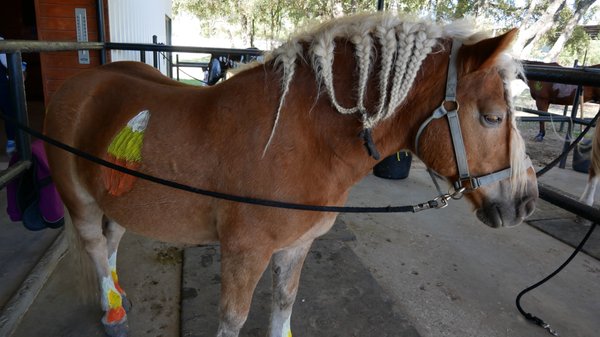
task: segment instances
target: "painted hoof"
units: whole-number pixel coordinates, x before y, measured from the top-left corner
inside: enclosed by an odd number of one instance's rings
[[[127,294],[121,294],[122,301],[122,305],[126,313],[129,313],[133,306],[132,302],[129,299],[126,295]]]
[[[121,321],[114,323],[106,323],[105,319],[103,317],[102,322],[106,335],[110,337],[128,337],[129,335],[129,328],[127,320],[127,317],[124,317]]]
[[[542,142],[545,135],[545,132],[540,132],[534,137],[534,141],[538,142]]]

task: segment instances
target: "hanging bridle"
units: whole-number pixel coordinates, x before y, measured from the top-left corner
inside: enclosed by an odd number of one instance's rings
[[[428,167],[428,171],[440,195],[439,199],[444,204],[439,208],[447,206],[447,202],[450,198],[457,199],[461,197],[463,192],[474,190],[478,188],[510,177],[512,173],[511,167],[492,173],[476,177],[472,176],[469,172],[467,157],[461,130],[458,113],[459,105],[456,100],[457,78],[457,55],[462,43],[458,41],[453,41],[450,56],[446,86],[445,98],[441,105],[422,123],[417,132],[415,140],[415,152],[418,157],[419,153],[418,147],[420,136],[426,127],[433,121],[446,116],[448,120],[458,172],[458,180],[452,183],[454,191],[443,193],[435,177],[440,175]]]

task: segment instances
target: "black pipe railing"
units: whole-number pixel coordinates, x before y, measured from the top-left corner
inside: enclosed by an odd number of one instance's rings
[[[577,124],[586,125],[586,126],[590,124],[591,118],[584,118],[570,117],[558,115],[551,113],[537,110],[518,106],[516,106],[515,109],[523,112],[534,114],[542,117],[525,117],[527,116],[518,117],[519,120],[524,121],[543,121],[566,122],[572,122]]]
[[[97,0],[96,4],[97,8],[97,16],[98,34],[98,38],[99,42],[104,43],[106,34],[105,33],[104,7],[104,0]],[[103,48],[100,52],[100,64],[105,64],[106,62],[106,52]]]
[[[128,50],[164,52],[175,52],[236,55],[263,55],[262,51],[254,49],[235,49],[145,44],[86,42],[64,42],[30,41],[0,40],[0,52],[6,53],[8,57],[11,87],[15,92],[14,98],[17,102],[17,119],[27,123],[27,115],[25,101],[25,95],[21,70],[21,53],[28,52],[63,51],[84,50],[100,50],[105,49]],[[525,74],[529,79],[552,82],[581,85],[600,86],[600,70],[590,68],[568,68],[546,67],[534,65],[524,65]],[[562,192],[539,183],[540,198],[591,221],[600,223],[600,210],[586,205],[565,196]],[[28,147],[22,149],[24,153],[31,155],[28,137],[18,141]],[[26,167],[26,161],[18,167]],[[530,113],[540,113],[538,110]],[[15,175],[14,169],[10,174]],[[586,121],[581,119],[582,124]]]
[[[600,68],[583,67],[573,68],[551,66],[531,65],[524,64],[523,65],[527,79],[542,81],[568,84],[590,86],[600,87]]]

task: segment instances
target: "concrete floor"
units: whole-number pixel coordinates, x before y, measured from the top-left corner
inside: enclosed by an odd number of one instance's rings
[[[523,336],[547,336],[547,332],[523,320],[515,307],[515,297],[520,291],[548,275],[570,255],[572,248],[528,225],[507,229],[492,229],[478,222],[466,202],[461,200],[444,209],[416,214],[388,215],[373,214],[357,215],[341,214],[341,218],[358,237],[351,246],[377,280],[396,302],[398,309],[406,315],[422,336],[440,337],[445,336],[484,336],[488,337]],[[524,309],[542,318],[565,336],[596,336],[600,328],[600,261],[582,253],[552,281],[524,296],[522,303]],[[426,200],[435,194],[431,181],[425,172],[414,169],[409,179],[400,181],[385,181],[370,175],[353,188],[348,204],[358,205],[390,203],[398,205]],[[543,179],[553,184],[575,186],[574,181],[585,180],[585,175],[569,170],[560,170]],[[581,177],[571,180],[574,173]],[[547,203],[541,209],[548,209]]]
[[[462,200],[453,202],[445,209],[412,214],[341,214],[340,218],[356,236],[356,240],[347,243],[386,293],[395,311],[410,322],[422,337],[460,336],[465,337],[548,336],[545,331],[523,320],[513,304],[518,292],[541,279],[561,264],[572,251],[571,247],[528,225],[507,229],[490,229],[476,220],[466,202]],[[120,279],[134,304],[130,317],[131,336],[180,336],[181,258],[180,249],[131,234],[126,234],[119,257]],[[564,336],[595,336],[600,329],[600,261],[582,253],[552,281],[528,294],[522,299],[524,308],[548,322]],[[94,304],[80,304],[76,292],[81,277],[68,257],[61,261],[12,336],[103,336],[98,324],[100,312]],[[408,179],[399,181],[387,180],[369,176],[352,189],[348,205],[403,205],[428,201],[435,193],[428,174],[416,163]],[[586,175],[570,170],[553,170],[543,179],[576,195],[583,189]],[[564,213],[542,202],[541,211],[533,217],[561,217]],[[31,242],[31,236],[46,236],[45,231],[6,239],[2,243]],[[0,256],[0,275],[7,274],[6,261],[15,259],[14,254],[9,257]],[[1,226],[16,226],[4,219]],[[0,288],[8,287],[3,281]]]

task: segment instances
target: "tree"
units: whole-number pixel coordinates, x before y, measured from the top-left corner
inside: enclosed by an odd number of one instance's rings
[[[576,6],[575,11],[571,13],[570,17],[562,29],[560,29],[561,32],[559,36],[545,58],[545,62],[552,61],[556,61],[560,53],[563,49],[567,41],[572,37],[577,25],[581,20],[584,15],[588,10],[595,2],[595,0],[584,0],[576,2]]]
[[[221,18],[225,21],[229,35],[240,35],[245,46],[254,46],[256,38],[260,37],[273,41],[279,40],[282,34],[286,34],[294,28],[315,19],[325,19],[367,10],[374,10],[375,2],[371,0],[310,0],[306,1],[288,0],[173,0],[173,7],[175,14],[181,11],[189,12],[199,18],[204,28],[209,30],[214,29],[215,18]]]
[[[581,24],[582,20],[591,7],[597,5],[596,0],[574,0],[573,2],[564,0],[552,0],[546,1],[530,0],[526,8],[523,12],[520,24],[520,32],[514,49],[520,52],[520,57],[530,57],[534,50],[538,50],[545,45],[549,47],[549,50],[543,58],[547,61],[556,61],[560,53],[573,34],[578,24]]]
[[[592,0],[526,0],[518,7],[515,0],[496,0],[492,2],[483,0],[385,0],[385,9],[394,12],[410,13],[444,22],[468,16],[475,17],[487,27],[500,31],[510,27],[520,27],[520,33],[514,48],[524,59],[543,48],[550,51],[544,56],[555,61],[561,51],[568,49],[570,53],[575,51],[575,41],[588,43],[583,32],[576,33],[578,25],[589,19],[588,15],[599,2]],[[272,48],[292,32],[312,21],[321,21],[334,17],[364,11],[376,11],[376,0],[180,0],[173,0],[175,13],[183,10],[197,16],[206,32],[212,35],[220,30],[225,31],[228,36],[240,36],[245,46],[254,46],[258,38],[268,40]]]

